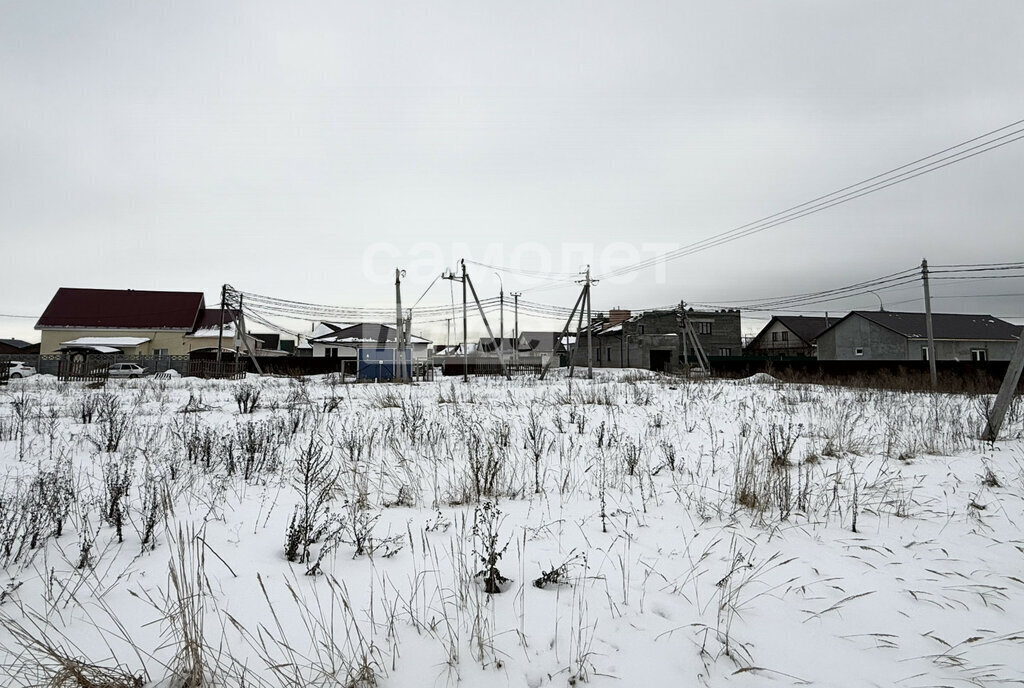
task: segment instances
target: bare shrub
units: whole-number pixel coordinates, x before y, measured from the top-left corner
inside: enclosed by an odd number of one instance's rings
[[[246,481],[251,481],[264,472],[275,470],[279,465],[278,453],[280,438],[273,423],[269,421],[260,421],[240,422],[236,429],[232,448],[237,447],[240,454],[238,461],[238,467]]]
[[[258,407],[261,395],[261,391],[259,387],[254,384],[247,382],[242,382],[236,388],[233,395],[237,405],[239,414],[253,414]]]
[[[777,467],[782,467],[790,465],[790,457],[803,429],[803,424],[795,425],[790,420],[786,425],[778,424],[772,424],[768,433],[766,447],[771,464]]]
[[[285,554],[288,561],[306,563],[310,562],[310,546],[324,537],[329,526],[330,504],[338,493],[341,469],[334,460],[333,454],[319,436],[312,436],[300,452],[295,464],[293,485],[299,494],[300,502],[296,506],[286,534]]]
[[[121,408],[119,399],[114,394],[103,394],[99,396],[98,417],[98,423],[89,436],[91,442],[100,452],[113,453],[119,451],[122,443],[132,430],[133,424],[131,415]]]
[[[128,503],[129,493],[134,477],[134,458],[130,456],[112,456],[102,466],[104,490],[103,513],[108,524],[115,528],[118,542],[123,542],[123,530],[128,513]]]
[[[503,592],[502,586],[509,582],[509,579],[502,575],[498,567],[500,560],[508,548],[510,541],[501,546],[499,530],[502,523],[501,512],[495,503],[486,501],[474,509],[473,529],[474,545],[473,554],[482,567],[475,575],[482,580],[485,593],[492,594]]]
[[[571,579],[571,573],[574,567],[581,565],[586,566],[586,557],[584,553],[578,552],[574,549],[569,554],[562,563],[542,572],[540,576],[533,581],[533,586],[537,588],[543,589],[549,586],[554,586],[568,584]]]
[[[531,408],[528,418],[528,423],[526,427],[526,446],[532,458],[535,488],[534,493],[541,494],[540,467],[541,460],[549,444],[548,432],[542,424],[540,416]]]

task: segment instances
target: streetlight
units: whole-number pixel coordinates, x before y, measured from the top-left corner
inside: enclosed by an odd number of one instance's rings
[[[867,292],[872,294],[878,299],[879,303],[879,310],[880,312],[884,312],[884,307],[883,302],[881,298],[877,293],[873,291],[871,291]]]

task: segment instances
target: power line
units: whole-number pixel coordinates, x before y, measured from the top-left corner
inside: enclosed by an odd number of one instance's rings
[[[604,278],[619,276],[724,244],[830,208],[974,157],[1009,144],[1024,138],[1024,127],[945,157],[937,157],[1021,124],[1024,120],[1019,120],[1011,124],[1004,126],[927,156],[806,202],[669,252],[607,273]],[[939,158],[922,165],[918,164],[934,158]],[[890,176],[901,170],[906,171]]]

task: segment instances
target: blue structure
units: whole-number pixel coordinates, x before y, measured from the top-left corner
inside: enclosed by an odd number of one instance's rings
[[[398,350],[394,348],[359,348],[357,360],[357,379],[364,380],[373,380],[390,381],[398,378],[402,371],[400,358]],[[412,349],[405,349],[405,379],[412,379]]]

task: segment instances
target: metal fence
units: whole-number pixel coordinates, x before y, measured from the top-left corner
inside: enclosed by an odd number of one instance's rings
[[[435,359],[435,365],[441,367],[443,376],[460,376],[464,374],[483,376],[502,376],[502,367],[496,357],[474,356],[468,357],[468,363],[462,356],[450,356]],[[540,357],[520,357],[519,362],[506,361],[505,368],[510,376],[520,376],[539,375],[543,367]]]
[[[244,362],[234,359],[221,361],[211,360],[190,360],[187,374],[191,376],[209,379],[241,379],[246,373]]]

